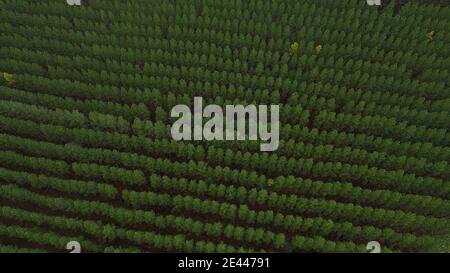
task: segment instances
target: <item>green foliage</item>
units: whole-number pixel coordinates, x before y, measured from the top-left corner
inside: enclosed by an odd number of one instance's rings
[[[290,52],[293,54],[297,53],[300,47],[299,43],[297,42],[295,42],[291,44],[290,48]]]
[[[205,0],[201,7],[190,1],[96,1],[81,9],[69,9],[62,4],[1,1],[0,70],[0,238],[9,243],[0,245],[0,252],[64,252],[68,241],[79,240],[85,252],[366,252],[367,241],[381,242],[383,252],[448,252],[448,231],[450,227],[450,127],[448,22],[450,11],[443,1],[391,1],[380,10],[367,7],[362,1],[225,1]],[[275,153],[260,153],[258,141],[179,142],[172,140],[170,110],[177,104],[191,105],[193,96],[202,96],[205,104],[280,104],[280,147]],[[10,245],[20,239],[20,245]]]

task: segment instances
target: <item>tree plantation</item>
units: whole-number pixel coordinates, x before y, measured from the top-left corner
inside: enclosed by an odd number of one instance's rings
[[[218,252],[222,253],[315,252],[368,252],[368,242],[379,243],[381,252],[450,252],[450,6],[447,1],[384,0],[370,6],[366,0],[102,0],[78,1],[54,0],[0,0],[0,252],[133,252]]]

